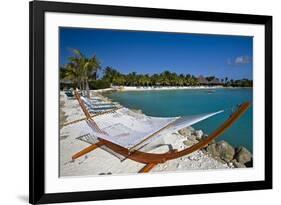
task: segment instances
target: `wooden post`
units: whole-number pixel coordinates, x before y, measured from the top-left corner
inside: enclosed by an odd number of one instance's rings
[[[85,105],[84,102],[82,102],[80,95],[76,90],[74,93],[77,100],[78,100],[79,104],[83,111],[86,116],[87,120],[89,120],[90,123],[100,132],[102,132],[96,123],[92,118]]]
[[[82,101],[80,97],[80,94],[76,91],[74,91],[74,94],[79,103],[79,104],[83,111],[87,119],[91,119],[91,116],[86,107]]]
[[[151,164],[147,164],[137,173],[147,173],[155,166],[157,165],[153,163],[149,163]]]

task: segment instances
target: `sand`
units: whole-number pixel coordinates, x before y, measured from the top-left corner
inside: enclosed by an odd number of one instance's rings
[[[226,88],[218,84],[218,86],[137,86],[139,87],[133,86],[113,86],[110,88],[95,90],[94,90],[91,92],[98,93],[99,93],[111,91],[148,91],[171,90],[184,90],[203,89],[207,89],[205,90],[212,89],[217,89]],[[227,88],[231,88],[233,87],[229,87]]]

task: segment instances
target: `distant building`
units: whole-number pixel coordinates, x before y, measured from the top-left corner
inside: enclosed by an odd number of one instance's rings
[[[207,86],[214,85],[222,85],[222,82],[217,78],[215,78],[210,81],[208,81],[205,77],[204,78],[201,74],[197,79],[200,85],[209,85]]]
[[[61,90],[65,90],[73,87],[73,85],[72,81],[64,79],[60,79],[60,88]]]
[[[209,85],[209,81],[201,75],[200,75],[197,79],[200,85]]]
[[[215,78],[209,82],[209,85],[221,85],[222,84],[218,78]]]

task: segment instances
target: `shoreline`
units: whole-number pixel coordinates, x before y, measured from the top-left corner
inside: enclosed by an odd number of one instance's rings
[[[252,89],[252,87],[233,87],[215,86],[181,86],[183,87],[177,86],[158,86],[160,87],[154,86],[138,86],[140,87],[134,86],[113,86],[109,88],[95,90],[91,90],[91,92],[98,93],[108,92],[115,91],[119,92],[134,91],[158,91],[177,90],[207,90],[226,89]]]

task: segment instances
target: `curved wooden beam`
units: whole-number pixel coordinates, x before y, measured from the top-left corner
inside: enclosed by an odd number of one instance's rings
[[[148,164],[143,167],[138,173],[147,173],[152,169],[153,169],[154,166],[156,166],[156,164],[151,164],[153,163],[149,164]]]
[[[233,125],[233,123],[239,119],[246,111],[250,106],[250,102],[246,102],[239,106],[239,107],[236,112],[235,112],[219,127],[205,139],[198,143],[192,146],[181,151],[164,153],[163,154],[149,153],[144,152],[140,151],[137,150],[132,153],[130,153],[128,149],[125,148],[105,140],[101,139],[100,140],[103,144],[104,145],[117,153],[122,155],[125,157],[138,162],[146,164],[154,164],[163,163],[169,160],[175,159],[191,153],[204,147],[210,143],[213,140],[218,137],[222,134],[229,128]]]

